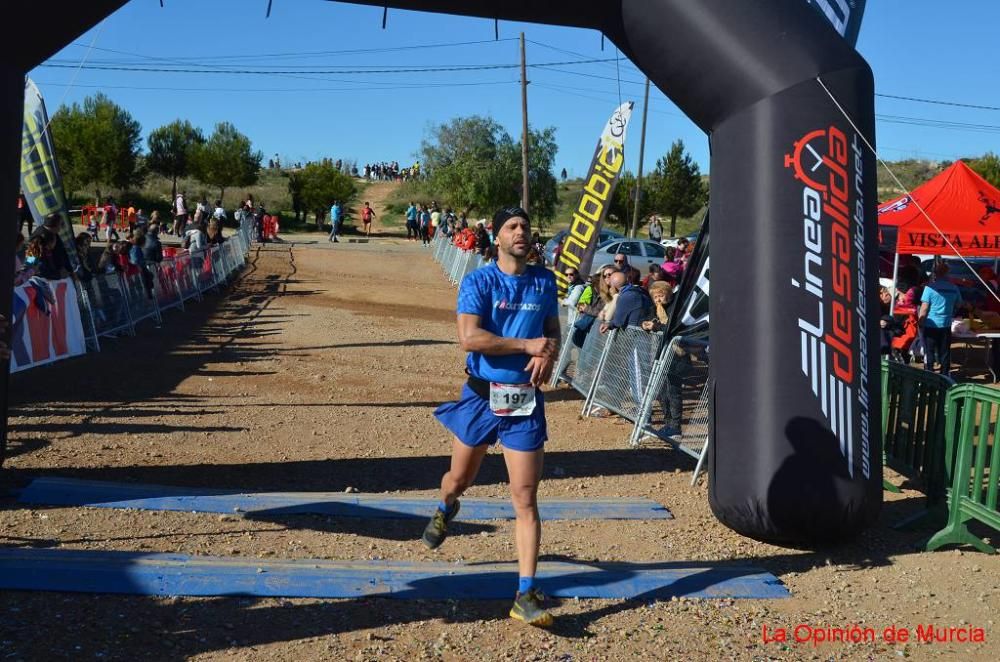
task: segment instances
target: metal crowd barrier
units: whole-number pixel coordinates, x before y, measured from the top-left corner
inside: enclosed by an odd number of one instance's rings
[[[182,253],[173,258],[173,266],[178,288],[182,302],[187,301],[193,298],[199,301],[201,300],[201,294],[192,264],[192,259],[190,253]]]
[[[602,407],[634,423],[628,442],[634,449],[647,440],[659,440],[670,444],[694,458],[703,461],[707,446],[710,385],[708,365],[707,337],[674,337],[664,346],[662,333],[646,332],[635,326],[600,334],[600,321],[595,321],[579,350],[572,343],[573,329],[570,323],[564,331],[563,343],[551,383],[554,387],[561,379],[586,397],[581,415],[588,416],[598,407]]]
[[[157,306],[161,312],[171,308],[177,308],[184,309],[184,302],[179,287],[176,265],[173,258],[151,266],[151,271],[154,275],[154,291]]]
[[[433,254],[434,259],[439,263],[452,285],[456,286],[460,285],[465,276],[479,268],[486,266],[489,262],[485,260],[475,251],[468,251],[460,249],[451,243],[449,239],[442,233],[436,233],[432,242]]]
[[[153,319],[159,324],[162,320],[162,311],[174,308],[184,309],[184,302],[194,298],[201,301],[203,292],[222,285],[244,267],[251,240],[252,222],[243,222],[237,231],[222,244],[191,254],[186,252],[146,267],[151,278],[152,292],[148,291],[144,276],[140,271],[127,275],[121,273],[99,274],[78,287],[80,307],[88,351],[100,351],[99,338],[114,337],[124,333],[135,335],[136,325],[145,319]]]
[[[125,285],[118,273],[95,275],[90,281],[81,284],[88,300],[94,328],[97,337],[115,336],[123,332],[130,334],[134,334],[134,327],[130,314]]]

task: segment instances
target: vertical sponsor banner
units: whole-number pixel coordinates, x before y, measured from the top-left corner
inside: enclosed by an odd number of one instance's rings
[[[86,346],[75,283],[71,278],[52,281],[35,278],[14,289],[11,355],[11,373],[85,353]]]
[[[21,168],[20,176],[22,189],[26,198],[36,226],[41,226],[47,216],[53,213],[61,213],[64,222],[60,235],[73,269],[78,267],[78,259],[75,249],[73,229],[70,221],[60,173],[57,164],[45,106],[40,92],[31,79],[26,79],[25,87],[24,120],[22,135]]]
[[[603,130],[584,183],[584,189],[578,206],[575,211],[555,266],[555,273],[560,297],[565,296],[569,283],[564,271],[575,267],[581,275],[588,274],[599,239],[599,234],[622,170],[624,159],[624,146],[628,124],[634,104],[630,101],[620,105],[611,116]]]

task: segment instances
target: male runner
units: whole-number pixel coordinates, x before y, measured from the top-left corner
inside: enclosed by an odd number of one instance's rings
[[[433,550],[446,538],[448,523],[459,513],[459,497],[473,482],[489,446],[499,440],[503,446],[516,518],[515,537],[518,551],[519,585],[510,617],[544,628],[552,624],[552,616],[542,608],[543,597],[534,582],[541,532],[537,506],[537,491],[543,467],[543,445],[547,438],[543,394],[537,387],[549,379],[559,349],[560,333],[556,284],[553,274],[543,267],[527,265],[531,234],[528,213],[517,207],[500,210],[493,218],[498,253],[497,261],[466,276],[460,286],[457,310],[459,343],[468,354],[466,372],[470,375],[458,402],[447,403],[436,409],[435,416],[454,436],[450,470],[442,477],[441,500],[423,535],[423,542]]]

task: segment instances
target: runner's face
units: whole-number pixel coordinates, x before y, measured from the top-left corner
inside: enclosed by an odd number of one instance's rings
[[[527,220],[521,217],[513,217],[504,223],[496,238],[499,248],[513,257],[520,258],[526,258],[530,251],[530,226]]]

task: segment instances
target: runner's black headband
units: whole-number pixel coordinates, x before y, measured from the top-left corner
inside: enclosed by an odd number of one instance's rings
[[[494,235],[498,234],[504,224],[509,220],[516,217],[524,218],[530,226],[530,218],[527,211],[520,207],[507,207],[500,210],[494,215],[492,223]]]

